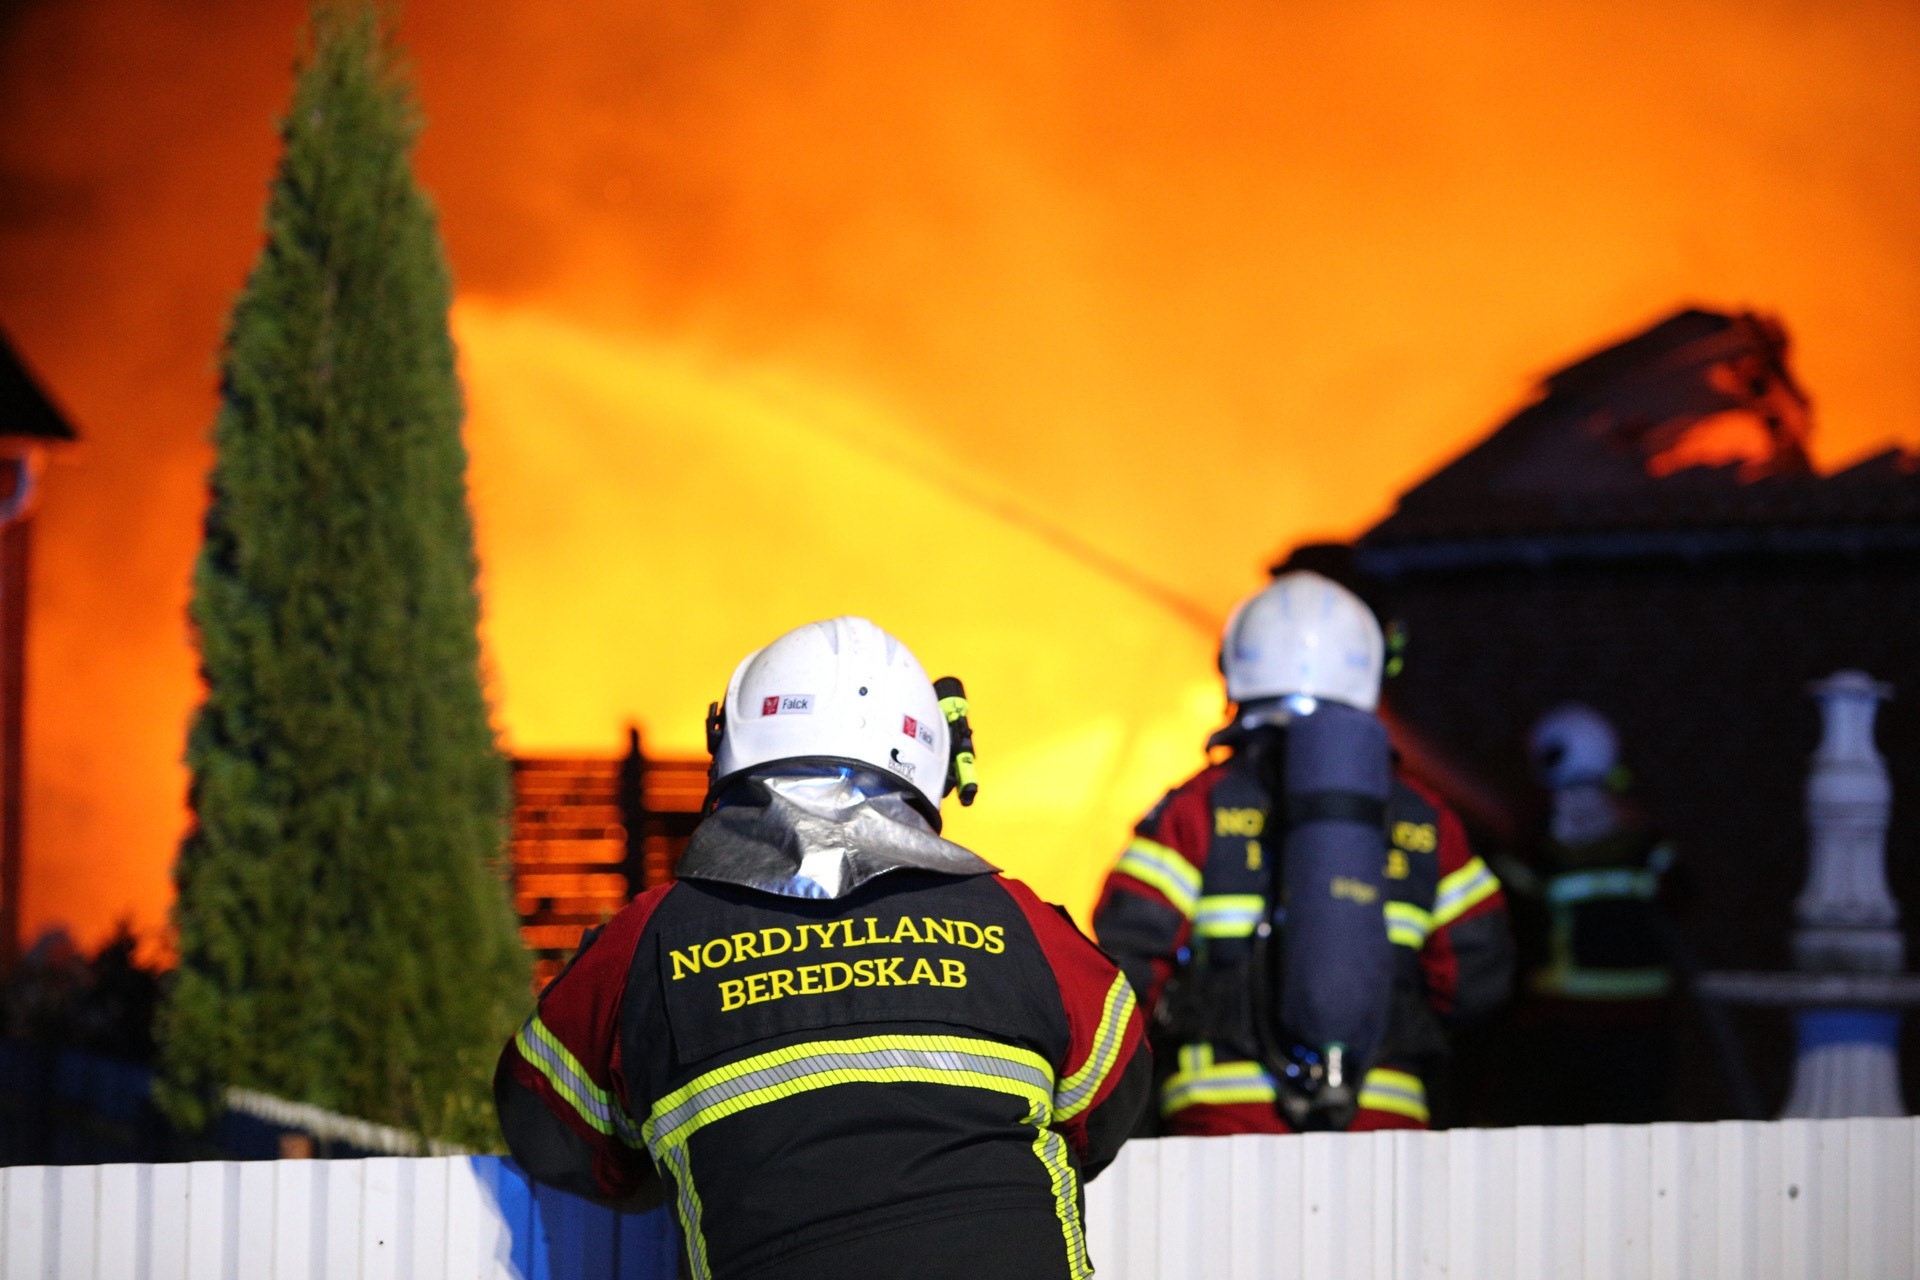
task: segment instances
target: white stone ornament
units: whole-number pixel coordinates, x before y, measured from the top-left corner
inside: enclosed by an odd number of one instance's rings
[[[1809,868],[1806,883],[1794,906],[1799,924],[1792,946],[1797,968],[1813,973],[1860,975],[1898,974],[1905,962],[1898,907],[1889,890],[1885,872],[1886,838],[1892,798],[1888,773],[1872,737],[1879,702],[1893,695],[1891,687],[1857,671],[1843,671],[1810,687],[1823,713],[1823,737],[1814,755],[1806,792],[1809,833]],[[1883,1007],[1805,1009],[1796,1017],[1799,1046],[1791,1092],[1783,1115],[1790,1118],[1904,1116],[1898,1074],[1899,1011]]]

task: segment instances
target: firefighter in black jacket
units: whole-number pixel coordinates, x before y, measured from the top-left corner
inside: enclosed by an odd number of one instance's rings
[[[1111,1162],[1151,1091],[1143,1024],[1126,978],[1059,910],[938,833],[940,799],[955,787],[972,799],[972,750],[958,681],[935,690],[908,649],[866,619],[839,617],[787,634],[741,662],[708,726],[714,760],[708,808],[672,884],[643,894],[588,940],[502,1055],[495,1093],[509,1149],[534,1178],[605,1201],[637,1206],[671,1196],[681,1224],[687,1273],[696,1278],[1088,1277],[1080,1185]]]

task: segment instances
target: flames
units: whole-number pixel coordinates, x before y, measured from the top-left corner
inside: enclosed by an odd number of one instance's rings
[[[413,1],[403,20],[428,119],[420,170],[440,202],[454,266],[487,597],[486,641],[504,735],[519,750],[613,748],[628,717],[662,750],[696,751],[700,714],[740,653],[801,619],[867,611],[974,692],[985,788],[953,832],[1080,909],[1137,811],[1192,765],[1219,707],[1208,631],[1274,552],[1302,536],[1351,534],[1517,402],[1537,373],[1689,300],[1784,316],[1822,422],[1811,448],[1823,467],[1890,439],[1920,443],[1920,169],[1920,13],[1892,1],[1788,11],[1715,0],[1612,4],[1126,5],[995,0],[946,12],[881,3],[714,5]],[[251,257],[299,7],[229,3],[216,18],[145,0],[24,7],[0,26],[0,316],[88,438],[45,485],[32,642],[27,920],[98,936],[122,913],[156,929],[183,814],[182,728],[197,693],[184,621],[222,317]],[[1736,432],[1709,452],[1746,456]]]

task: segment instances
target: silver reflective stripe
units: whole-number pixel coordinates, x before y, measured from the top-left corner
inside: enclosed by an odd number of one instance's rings
[[[578,1063],[536,1015],[525,1023],[514,1041],[522,1054],[545,1076],[558,1093],[596,1129],[610,1135],[616,1135],[630,1146],[642,1146],[638,1128],[606,1091],[601,1089],[582,1073]]]
[[[1053,1071],[1044,1059],[1029,1051],[991,1041],[950,1036],[874,1036],[807,1043],[765,1053],[710,1071],[656,1102],[643,1129],[646,1144],[659,1164],[671,1170],[677,1189],[677,1207],[694,1280],[708,1280],[711,1274],[702,1225],[702,1207],[690,1161],[688,1140],[701,1128],[720,1119],[811,1090],[842,1084],[921,1082],[986,1089],[1015,1096],[1028,1105],[1022,1123],[1036,1127],[1035,1151],[1048,1169],[1070,1259],[1084,1256],[1084,1243],[1076,1243],[1079,1227],[1077,1182],[1069,1164],[1055,1168],[1051,1129]],[[1075,1265],[1076,1278],[1092,1274]]]
[[[1569,873],[1556,876],[1549,881],[1547,895],[1554,903],[1568,903],[1600,899],[1652,899],[1658,893],[1658,875],[1648,870],[1633,868],[1622,868]]]
[[[1135,1006],[1135,998],[1127,978],[1122,974],[1117,976],[1108,994],[1094,1044],[1081,1070],[1068,1076],[1054,1099],[1055,1117],[1062,1121],[1071,1119],[1085,1109],[1111,1071]]]
[[[1194,929],[1198,935],[1210,937],[1249,937],[1256,929],[1266,909],[1265,899],[1259,895],[1209,895],[1198,898]]]
[[[940,1041],[944,1037],[874,1037],[867,1041],[830,1041],[770,1054],[738,1064],[749,1068],[732,1075],[724,1070],[710,1073],[711,1084],[696,1082],[665,1110],[655,1109],[646,1126],[656,1156],[707,1123],[759,1103],[833,1084],[871,1081],[877,1075],[899,1072],[934,1073],[955,1085],[973,1085],[1050,1098],[1054,1078],[1038,1056],[1023,1053],[1017,1058],[947,1047],[915,1047],[910,1041]],[[771,1096],[750,1100],[751,1095],[765,1092]],[[1036,1123],[1045,1124],[1051,1117],[1043,1115]]]

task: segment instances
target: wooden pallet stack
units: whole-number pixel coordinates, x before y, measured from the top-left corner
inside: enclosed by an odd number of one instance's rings
[[[584,931],[607,920],[639,892],[669,881],[695,825],[707,786],[704,760],[647,760],[633,732],[625,756],[518,757],[513,762],[515,797],[511,850],[514,895],[523,939],[535,958],[535,989],[543,988],[573,954]]]

